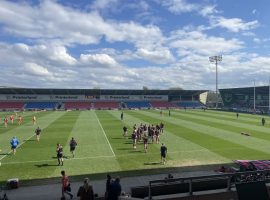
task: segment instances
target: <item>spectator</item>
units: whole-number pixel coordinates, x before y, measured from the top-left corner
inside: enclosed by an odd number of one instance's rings
[[[111,181],[111,177],[108,173],[107,175],[106,186],[105,196],[105,200],[108,200],[109,186],[110,188]]]
[[[118,176],[115,180],[115,181],[112,182],[109,187],[109,191],[108,200],[118,200],[121,193],[121,190],[120,179]]]
[[[65,193],[69,195],[71,200],[73,197],[73,195],[71,193],[71,189],[68,177],[65,172],[66,171],[61,171],[62,179],[61,178],[62,186],[62,198],[60,198],[64,200],[65,198]]]
[[[77,193],[77,197],[80,197],[80,200],[94,200],[94,195],[93,188],[90,184],[89,186],[89,180],[90,179],[86,178],[85,177],[83,186],[80,187]]]

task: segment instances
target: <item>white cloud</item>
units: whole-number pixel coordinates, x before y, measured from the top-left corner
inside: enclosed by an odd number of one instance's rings
[[[199,11],[202,16],[206,16],[211,15],[218,13],[218,11],[216,9],[216,5],[210,5],[202,7]]]
[[[26,71],[24,72],[29,73],[33,75],[43,76],[47,76],[50,75],[50,74],[47,68],[44,67],[35,63],[26,63],[24,64],[25,70]]]
[[[178,14],[189,12],[196,11],[198,10],[200,6],[197,4],[188,3],[186,0],[161,0],[161,4],[166,7],[167,7],[169,11],[173,13]]]
[[[98,67],[102,66],[103,67],[108,67],[117,66],[117,63],[113,58],[106,54],[81,54],[80,57],[80,61],[85,65],[91,66],[94,67]]]
[[[170,46],[177,49],[178,49],[181,53],[183,49],[185,53],[189,52],[191,54],[201,54],[207,56],[211,56],[211,55],[223,53],[235,51],[240,49],[243,48],[243,42],[240,41],[236,39],[233,39],[227,40],[221,37],[217,37],[209,36],[199,31],[184,31],[180,30],[172,33],[170,40]],[[184,56],[182,55],[180,54],[180,56]]]
[[[210,22],[213,27],[220,27],[225,28],[232,32],[248,31],[255,28],[259,26],[259,22],[256,20],[248,22],[244,22],[242,19],[238,18],[226,18],[219,16],[221,17],[212,17],[210,21]]]
[[[150,49],[150,51],[146,49],[140,48],[136,53],[138,56],[139,57],[152,62],[155,63],[159,64],[163,64],[171,62],[175,59],[174,58],[170,51],[167,49],[159,49],[151,51]]]

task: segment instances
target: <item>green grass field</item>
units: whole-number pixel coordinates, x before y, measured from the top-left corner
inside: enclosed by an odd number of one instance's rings
[[[158,110],[134,110],[132,111],[124,111],[124,120],[120,121],[120,111],[74,111],[68,112],[62,111],[48,112],[25,112],[23,125],[11,124],[6,128],[1,123],[0,130],[0,163],[0,182],[15,177],[23,180],[59,177],[62,169],[66,170],[69,176],[86,175],[103,175],[108,172],[123,175],[132,175],[151,173],[159,173],[171,170],[180,170],[199,169],[205,166],[231,162],[236,159],[270,159],[270,118],[266,117],[266,126],[261,126],[261,116],[245,114],[240,114],[239,120],[234,113],[217,111],[187,110],[172,110],[170,118],[166,110],[161,117]],[[160,164],[160,144],[149,144],[149,153],[144,153],[143,144],[138,144],[136,151],[132,147],[131,140],[123,138],[122,133],[123,124],[127,126],[130,134],[133,124],[146,123],[156,124],[162,121],[165,125],[165,130],[161,137],[161,142],[165,143],[168,149],[168,161],[165,166]],[[56,152],[56,145],[59,141],[64,146],[64,155],[70,158],[65,159],[64,166],[57,166]],[[21,143],[16,155],[7,154],[10,150],[10,139],[16,135]],[[78,142],[75,158],[71,158],[69,150],[69,141],[73,136]],[[33,132],[38,125],[42,128],[41,141],[37,142]],[[37,125],[32,124],[33,114],[37,117]],[[252,136],[242,136],[241,132],[248,132]],[[3,118],[7,113],[0,113]]]

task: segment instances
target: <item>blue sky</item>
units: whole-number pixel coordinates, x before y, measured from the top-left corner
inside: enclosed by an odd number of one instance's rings
[[[267,85],[270,74],[270,36],[269,17],[270,0],[203,0],[199,1],[191,0],[30,0],[0,0],[0,85],[12,87],[73,88],[134,89],[141,89],[144,85],[151,89],[166,89],[176,87],[180,87],[184,89],[204,89],[215,90],[215,66],[209,62],[209,56],[222,55],[224,60],[218,65],[219,76],[219,88],[252,86],[254,79],[257,85]]]

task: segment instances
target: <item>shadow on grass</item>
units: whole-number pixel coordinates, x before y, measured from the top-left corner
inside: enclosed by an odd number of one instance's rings
[[[54,167],[59,165],[57,164],[49,164],[45,163],[43,164],[36,164],[35,166],[39,168],[46,167]]]
[[[160,162],[147,162],[145,163],[143,164],[145,165],[164,165]]]
[[[0,157],[1,155],[4,156],[8,156],[10,154],[8,153],[0,153]]]

